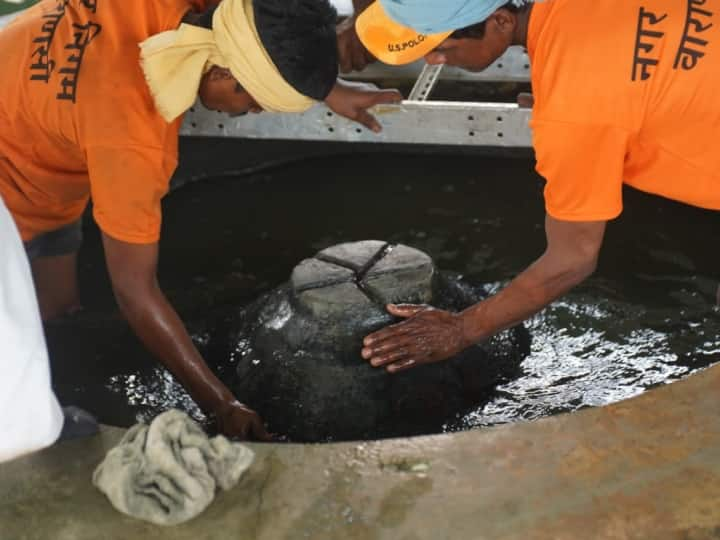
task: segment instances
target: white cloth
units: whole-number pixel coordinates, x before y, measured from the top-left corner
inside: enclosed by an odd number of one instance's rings
[[[16,226],[4,204],[0,198],[0,462],[49,446],[58,439],[63,423],[63,413],[51,388],[48,356],[29,264]]]
[[[172,409],[154,418],[150,425],[138,424],[129,429],[115,448],[111,449],[93,474],[93,484],[106,495],[116,509],[128,515],[160,525],[178,525],[198,515],[214,500],[216,490],[230,490],[253,462],[254,454],[247,446],[228,441],[222,434],[209,439],[201,427],[182,411]]]

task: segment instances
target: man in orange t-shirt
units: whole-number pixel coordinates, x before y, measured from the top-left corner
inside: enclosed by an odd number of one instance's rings
[[[381,129],[366,108],[400,99],[398,92],[357,89],[337,81],[338,61],[335,10],[324,0],[225,0],[218,2],[199,0],[126,0],[120,3],[103,0],[42,0],[0,31],[0,70],[9,77],[0,91],[0,193],[17,224],[30,259],[42,316],[47,320],[77,307],[76,256],[81,241],[80,218],[91,197],[94,217],[100,229],[113,288],[122,312],[145,345],[160,358],[206,412],[215,416],[224,434],[263,439],[269,437],[256,413],[238,401],[204,363],[179,318],[158,287],[156,275],[161,219],[161,203],[177,161],[178,133],[182,115],[198,95],[207,107],[234,114],[265,109],[288,112],[305,110],[316,101],[324,101],[339,114],[357,120],[373,130]]]
[[[588,277],[595,269],[607,222],[622,213],[622,184],[699,207],[720,210],[720,30],[718,4],[711,0],[551,0],[540,3],[521,0],[378,0],[357,19],[357,31],[365,46],[382,61],[397,65],[424,57],[429,64],[445,64],[483,71],[512,45],[526,46],[532,63],[533,111],[531,125],[538,172],[547,180],[545,189],[547,249],[544,254],[502,291],[457,315],[421,306],[387,306],[391,313],[409,320],[367,336],[362,354],[373,366],[382,366],[393,372],[448,358],[466,347],[526,319]]]

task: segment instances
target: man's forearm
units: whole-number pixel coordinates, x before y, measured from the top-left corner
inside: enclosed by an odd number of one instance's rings
[[[388,305],[388,312],[405,320],[377,331],[365,337],[361,355],[375,367],[383,367],[393,374],[416,366],[448,359],[468,347],[521,322],[543,308],[589,276],[595,269],[606,225],[604,221],[571,222],[558,220],[548,215],[545,220],[547,247],[544,255],[497,294],[457,314],[424,306],[404,305]]]
[[[215,375],[205,363],[192,341],[181,320],[160,289],[156,286],[144,294],[124,295],[116,291],[116,296],[121,308],[129,323],[146,347],[159,358],[188,391],[201,408],[208,412],[215,412],[224,404],[234,400],[233,394]]]
[[[461,312],[464,333],[469,344],[482,341],[503,330],[515,326],[541,310],[553,301],[566,293],[592,274],[595,268],[595,261],[586,261],[573,266],[567,265],[557,266],[545,254],[497,294]]]

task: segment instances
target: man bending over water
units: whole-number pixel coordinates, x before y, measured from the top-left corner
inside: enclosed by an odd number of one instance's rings
[[[511,45],[526,46],[532,63],[533,114],[531,124],[538,171],[547,181],[545,189],[547,249],[543,255],[499,293],[457,314],[420,306],[388,306],[389,312],[406,320],[365,338],[362,354],[372,365],[396,372],[422,364],[438,362],[531,316],[590,276],[595,270],[607,222],[621,214],[623,185],[704,208],[720,210],[720,52],[720,26],[717,22],[718,4],[711,0],[552,0],[536,4],[522,0],[379,0],[357,19],[358,34],[370,52],[387,63],[400,64],[424,57],[429,64],[445,64],[481,71],[497,60]]]
[[[177,162],[178,134],[182,115],[198,97],[210,108],[234,114],[260,110],[300,112],[323,100],[335,111],[378,131],[379,126],[365,109],[373,105],[401,99],[397,92],[360,91],[337,82],[338,59],[334,9],[324,0],[222,0],[216,8],[188,0],[42,0],[0,32],[0,70],[10,78],[0,91],[0,192],[17,225],[30,258],[42,316],[48,320],[78,307],[76,260],[81,240],[80,218],[91,197],[94,217],[100,229],[112,285],[122,312],[143,343],[169,368],[206,412],[216,417],[220,430],[230,436],[269,437],[256,413],[240,403],[204,363],[178,316],[161,291],[156,278],[162,200]]]

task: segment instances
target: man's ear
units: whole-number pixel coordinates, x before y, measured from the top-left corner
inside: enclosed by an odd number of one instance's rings
[[[517,15],[506,8],[498,8],[487,20],[487,25],[494,27],[494,29],[505,35],[513,35],[517,21]]]

